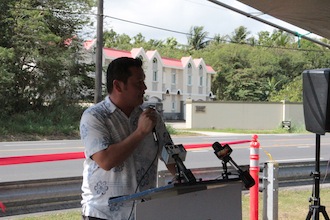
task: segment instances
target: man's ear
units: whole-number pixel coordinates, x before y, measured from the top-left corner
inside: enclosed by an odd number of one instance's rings
[[[124,84],[122,84],[124,83],[118,80],[114,80],[113,83],[113,88],[119,92],[122,92]]]

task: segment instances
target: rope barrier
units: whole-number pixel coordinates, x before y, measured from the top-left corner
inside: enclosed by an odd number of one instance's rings
[[[67,160],[80,159],[84,158],[84,152],[69,152],[69,153],[49,154],[34,155],[24,156],[17,156],[0,158],[0,166],[8,165],[21,164],[32,163],[45,162],[49,162]]]
[[[10,165],[21,164],[33,163],[46,162],[50,162],[66,160],[83,159],[85,158],[84,152],[67,152],[69,153],[48,154],[35,155],[21,156],[6,157],[0,158],[0,166]],[[186,150],[193,149],[211,147],[213,143],[203,143],[201,144],[188,144],[184,146]],[[241,140],[237,141],[227,142],[220,143],[224,145],[227,144],[231,145],[234,144],[238,144],[250,142],[252,140]]]
[[[6,207],[0,200],[0,208],[4,214],[6,211]]]

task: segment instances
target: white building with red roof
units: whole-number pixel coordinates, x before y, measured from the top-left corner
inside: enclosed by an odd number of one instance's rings
[[[145,94],[147,102],[154,104],[162,107],[164,118],[168,120],[181,120],[185,119],[185,104],[187,99],[199,101],[211,101],[213,98],[213,94],[211,91],[211,79],[215,72],[212,67],[206,64],[202,58],[194,59],[190,56],[177,59],[162,57],[157,50],[150,51],[146,51],[142,48],[134,48],[130,51],[119,50],[110,48],[103,48],[103,65],[105,70],[111,61],[119,57],[125,57],[140,58],[143,62],[143,67],[145,72],[146,78],[145,82],[147,87]],[[95,62],[95,40],[90,41],[86,41],[84,47],[87,53],[87,62]],[[103,73],[102,80],[105,85],[106,79],[106,72]]]

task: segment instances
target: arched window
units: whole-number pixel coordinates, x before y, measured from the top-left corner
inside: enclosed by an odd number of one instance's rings
[[[203,86],[203,69],[202,65],[199,65],[199,86]]]
[[[188,85],[192,85],[192,67],[190,62],[188,65],[187,83]]]
[[[176,70],[172,70],[171,82],[172,84],[176,84]]]
[[[153,81],[158,81],[158,62],[156,58],[154,58],[153,61],[153,68],[152,66],[153,74]]]

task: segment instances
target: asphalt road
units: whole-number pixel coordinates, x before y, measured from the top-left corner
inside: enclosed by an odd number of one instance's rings
[[[272,159],[279,162],[310,161],[315,161],[315,134],[310,133],[308,134],[291,134],[269,135],[259,135],[260,149],[260,163],[267,161]],[[83,158],[74,160],[15,165],[0,166],[0,182],[5,182],[23,180],[40,179],[79,176],[82,174]],[[82,152],[83,148],[82,143],[78,140],[61,140],[59,141],[37,141],[15,142],[0,142],[0,157],[61,153],[68,152]],[[222,166],[221,161],[215,156],[211,147],[198,149],[189,150],[184,164],[189,169],[193,168],[216,167]],[[209,136],[197,136],[173,137],[174,142],[178,144],[213,143],[217,141],[221,143],[242,140],[250,140],[253,135],[227,134],[220,133]],[[231,155],[232,159],[239,165],[249,165],[249,143],[242,144],[231,145],[233,151]],[[321,160],[330,160],[330,134],[321,136]],[[160,162],[158,170],[164,170],[165,166]]]

